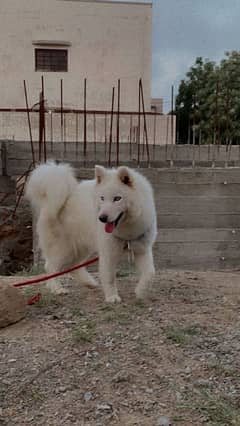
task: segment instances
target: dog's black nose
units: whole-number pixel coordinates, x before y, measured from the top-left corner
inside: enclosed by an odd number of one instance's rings
[[[105,214],[103,214],[99,216],[99,220],[103,223],[107,223],[108,219],[108,216]]]

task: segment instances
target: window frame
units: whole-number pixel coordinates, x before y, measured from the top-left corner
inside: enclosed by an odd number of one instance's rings
[[[58,73],[65,72],[63,73],[68,72],[69,68],[69,50],[65,46],[60,48],[53,47],[47,46],[38,46],[34,48],[35,73],[36,72],[60,72]],[[49,58],[45,58],[45,62],[49,61],[48,66],[45,67],[40,65],[39,62],[38,54],[40,51],[43,52],[45,51],[49,56]],[[57,58],[57,53],[59,52],[65,52],[66,56],[61,58]],[[54,56],[53,58],[53,53],[51,57],[51,52],[54,52],[56,54],[55,63],[54,61]],[[62,59],[63,66],[58,66],[61,65],[61,61]],[[44,58],[42,58],[43,63],[44,62]]]

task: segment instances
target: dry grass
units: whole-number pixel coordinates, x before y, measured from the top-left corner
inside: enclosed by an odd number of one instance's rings
[[[239,343],[240,339],[239,316],[240,302],[239,273],[204,273],[164,271],[157,275],[151,297],[145,301],[136,301],[134,294],[135,276],[121,271],[119,289],[124,302],[119,305],[105,305],[101,290],[92,291],[81,287],[69,280],[69,295],[54,297],[41,285],[42,298],[37,304],[29,307],[27,319],[1,331],[0,340],[0,407],[0,424],[8,425],[65,426],[71,425],[90,426],[120,425],[125,426],[156,426],[159,416],[167,416],[173,423],[182,426],[240,426]],[[38,290],[36,286],[25,290],[28,298]],[[91,397],[85,401],[85,394]]]

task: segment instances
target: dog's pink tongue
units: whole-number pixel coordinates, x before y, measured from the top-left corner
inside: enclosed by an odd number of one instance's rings
[[[114,229],[115,226],[113,222],[109,223],[106,223],[105,226],[105,231],[108,233],[112,233]]]

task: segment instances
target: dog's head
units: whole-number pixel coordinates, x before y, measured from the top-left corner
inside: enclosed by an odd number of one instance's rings
[[[127,215],[132,190],[134,186],[133,177],[129,168],[122,166],[117,169],[106,169],[101,166],[95,166],[96,191],[97,199],[98,219],[105,224],[105,231],[108,233],[112,233],[117,226],[124,221]]]

